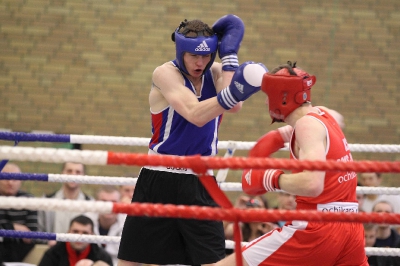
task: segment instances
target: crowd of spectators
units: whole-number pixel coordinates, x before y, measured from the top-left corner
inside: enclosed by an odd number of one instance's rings
[[[400,248],[400,237],[399,235],[400,229],[399,225],[364,223],[365,247],[396,248]],[[360,211],[365,212],[388,213],[400,213],[400,195],[370,194],[359,193],[357,198],[359,203]],[[383,176],[381,173],[372,172],[368,173],[361,173],[358,175],[359,179],[359,186],[368,187],[381,187],[383,182]],[[395,266],[400,265],[400,261],[399,257],[394,256],[368,256],[368,262],[370,266]]]
[[[7,209],[0,209],[0,229],[9,230],[54,233],[88,234],[110,236],[121,236],[124,222],[126,215],[122,214],[105,214],[76,212],[56,211],[39,211]],[[54,240],[19,239],[14,237],[0,237],[0,266],[4,262],[23,262],[27,255],[34,249],[35,245],[47,245],[45,251],[37,265],[45,266],[61,265],[61,260],[67,265],[83,266],[88,265],[96,265],[100,266],[107,265],[113,266],[117,265],[118,243],[98,244],[91,244],[79,242],[58,242]],[[66,182],[61,185],[60,189],[42,197],[49,198],[75,200],[93,200],[129,203],[134,193],[134,185],[123,185],[119,186],[105,185],[99,186],[94,196],[82,191],[80,184],[73,182]],[[34,195],[20,190],[24,181],[0,179],[0,196],[28,197],[34,197]],[[80,163],[67,162],[63,165],[61,173],[67,175],[85,175],[85,166]],[[20,167],[14,163],[8,161],[0,172],[5,173],[22,173]]]
[[[53,233],[64,233],[87,234],[110,236],[121,236],[126,214],[107,214],[72,212],[37,211],[25,210],[0,209],[0,229],[4,229],[20,231],[35,231]],[[77,265],[117,265],[118,244],[91,244],[75,242],[65,242],[47,241],[48,249],[40,262],[41,266],[51,265],[50,261],[58,260],[60,256],[66,256],[68,261],[75,260]],[[61,188],[53,193],[45,195],[42,197],[76,200],[92,200],[130,203],[134,190],[134,186],[122,185],[118,187],[110,185],[104,185],[99,187],[93,196],[85,193],[77,183],[68,182],[62,184]],[[282,210],[296,210],[296,201],[294,196],[283,191],[273,193],[269,200],[264,196],[252,196],[242,193],[237,197],[234,203],[235,207],[241,209],[260,208]],[[365,235],[365,247],[381,247],[400,248],[400,239],[398,227],[387,224],[379,224],[365,223],[364,227]],[[364,194],[358,193],[357,197],[360,212],[400,213],[400,196],[396,195]],[[23,239],[3,237],[0,241],[0,262],[21,262],[36,244],[44,244],[43,241],[32,239]],[[242,238],[244,242],[252,241],[273,229],[284,226],[285,221],[277,221],[275,222],[258,222],[240,223]],[[0,180],[0,196],[35,197],[31,194],[20,190],[23,180]],[[371,187],[381,187],[383,176],[379,173],[360,173],[358,186]],[[398,257],[384,256],[368,256],[370,266],[378,265],[400,265]],[[79,163],[64,163],[61,173],[72,175],[85,175],[85,166]],[[20,167],[14,163],[7,163],[1,171],[7,173],[21,173]],[[225,236],[226,240],[233,240],[233,224],[229,222],[224,222]],[[227,249],[227,255],[233,251]]]

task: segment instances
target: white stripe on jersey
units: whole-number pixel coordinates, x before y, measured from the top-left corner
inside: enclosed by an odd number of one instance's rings
[[[218,127],[220,116],[219,116],[214,119],[215,126],[214,131],[213,140],[211,144],[211,150],[212,148],[211,155],[212,156],[213,156],[217,154],[217,144],[216,144],[218,136]]]
[[[166,124],[165,123],[165,128],[163,137],[163,141],[158,143],[158,144],[154,146],[153,150],[156,152],[158,152],[158,148],[167,140],[170,134],[172,125],[173,118],[175,110],[170,106],[168,112],[168,116]]]

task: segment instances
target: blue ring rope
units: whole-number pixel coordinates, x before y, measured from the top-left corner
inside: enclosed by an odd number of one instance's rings
[[[0,132],[0,139],[2,140],[19,141],[28,141],[32,142],[34,141],[51,142],[55,142],[70,143],[70,135],[62,134],[38,134],[34,133],[14,132]]]
[[[56,235],[55,233],[39,232],[25,232],[21,231],[9,230],[0,229],[0,235],[1,237],[20,238],[39,239],[54,240],[56,240]]]
[[[0,180],[27,180],[34,181],[32,180],[39,181],[43,181],[48,182],[49,180],[49,178],[47,174],[33,173],[0,173]]]

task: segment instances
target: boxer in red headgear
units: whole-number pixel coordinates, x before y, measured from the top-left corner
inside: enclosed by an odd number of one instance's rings
[[[269,111],[270,115],[273,120],[272,122],[283,122],[286,117],[298,107],[305,103],[310,102],[311,98],[310,90],[316,81],[316,77],[294,67],[292,68],[283,68],[274,74],[263,75],[263,85],[262,89],[268,96]]]
[[[274,69],[269,73],[264,74],[262,84],[262,91],[266,93],[268,98],[269,112],[274,122],[278,121],[286,123],[293,128],[289,143],[290,157],[295,160],[319,160],[352,161],[352,157],[345,137],[338,123],[332,115],[324,108],[312,106],[310,100],[311,96],[310,91],[316,80],[314,76],[296,67],[295,63],[289,62]],[[305,265],[309,266],[330,265],[368,265],[364,247],[363,225],[359,223],[291,221],[286,223],[282,228],[275,229],[244,246],[243,251],[244,265],[254,266],[259,265]],[[315,210],[323,212],[358,212],[358,206],[356,196],[357,177],[354,171],[294,171],[290,174],[278,169],[267,170],[247,170],[242,179],[243,190],[248,194],[257,195],[272,191],[282,190],[296,196],[297,210]],[[235,254],[219,262],[216,266],[235,265]],[[257,155],[261,152],[258,148]]]

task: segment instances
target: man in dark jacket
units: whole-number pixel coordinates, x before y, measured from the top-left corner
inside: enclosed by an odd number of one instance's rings
[[[52,266],[56,265],[61,266],[74,266],[79,261],[83,259],[89,259],[93,261],[103,261],[109,265],[112,266],[112,260],[110,255],[103,249],[96,244],[92,244],[83,242],[58,242],[57,244],[46,251],[42,259],[39,264],[39,266]],[[85,215],[80,215],[71,220],[69,229],[68,233],[75,234],[84,234],[93,235],[93,221]]]
[[[38,222],[37,211],[23,209],[19,210],[13,209],[0,209],[0,229],[22,231],[26,232],[33,231],[37,231],[38,227]],[[35,242],[31,239],[24,239],[3,237],[5,238],[0,238],[0,262],[21,262],[24,258],[34,246]],[[22,180],[0,180],[0,196],[25,197],[34,197],[32,194],[24,192],[20,190],[22,184]],[[8,162],[1,171],[4,173],[21,173],[19,166],[14,163]]]
[[[400,245],[400,236],[394,228],[388,224],[377,224],[376,238],[374,247],[391,248],[398,248]],[[400,266],[400,258],[391,256],[368,256],[368,262],[370,266]],[[386,201],[378,201],[373,207],[372,212],[383,213],[393,213],[393,207],[390,202]]]

